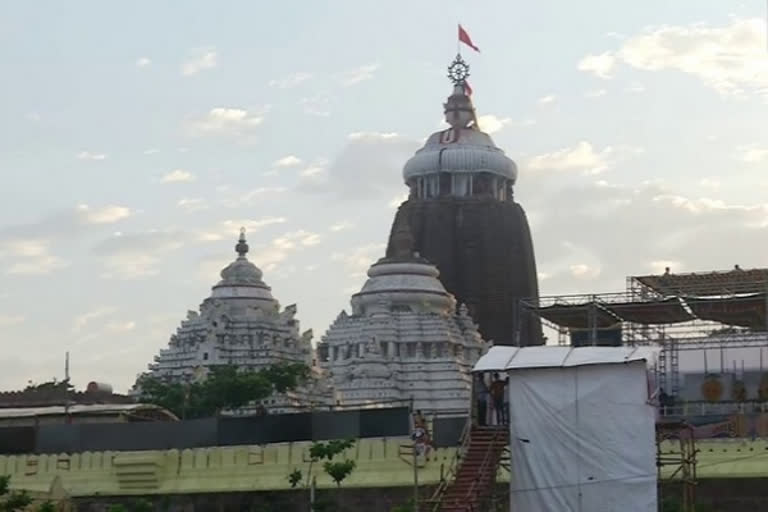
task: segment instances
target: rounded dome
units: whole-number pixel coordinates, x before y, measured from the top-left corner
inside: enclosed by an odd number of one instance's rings
[[[485,172],[498,175],[515,182],[518,170],[514,161],[505,155],[504,151],[495,146],[490,136],[474,128],[452,128],[431,135],[423,148],[419,150],[404,166],[403,176],[406,182],[416,177],[440,172],[455,173],[478,173]]]
[[[213,288],[212,297],[217,298],[248,298],[264,300],[274,302],[270,288],[262,280],[263,273],[259,268],[248,260],[246,256],[249,249],[245,237],[245,232],[241,231],[240,237],[235,248],[238,255],[235,261],[226,266],[220,273],[221,279]]]

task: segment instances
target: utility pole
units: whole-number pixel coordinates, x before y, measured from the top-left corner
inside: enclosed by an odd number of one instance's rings
[[[65,375],[64,382],[65,416],[65,420],[67,423],[71,423],[71,418],[69,413],[70,409],[69,390],[69,381],[70,377],[69,372],[69,354],[68,350],[65,354]]]

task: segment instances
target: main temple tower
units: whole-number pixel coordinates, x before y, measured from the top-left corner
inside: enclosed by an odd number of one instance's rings
[[[431,135],[424,146],[406,164],[403,171],[404,180],[410,191],[409,198],[399,207],[393,227],[406,220],[413,234],[415,250],[438,266],[442,283],[458,302],[466,304],[484,339],[505,345],[533,345],[543,343],[540,322],[532,317],[521,317],[517,305],[518,299],[538,297],[537,273],[530,230],[524,210],[514,199],[513,191],[518,172],[516,164],[500,150],[478,124],[468,85],[469,67],[458,54],[449,68],[449,77],[453,83],[453,91],[444,105],[445,118],[450,127]],[[387,256],[394,255],[393,231],[390,235]]]

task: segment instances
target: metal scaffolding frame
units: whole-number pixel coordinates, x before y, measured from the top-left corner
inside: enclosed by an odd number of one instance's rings
[[[697,451],[693,428],[685,422],[663,422],[656,425],[657,470],[658,474],[659,496],[660,507],[663,503],[664,497],[661,486],[669,481],[680,485],[680,512],[695,512],[695,493],[697,481]],[[667,450],[663,449],[663,442],[668,442]],[[671,472],[664,472],[668,466]]]
[[[651,345],[661,348],[656,368],[657,383],[673,397],[678,396],[680,389],[680,355],[682,351],[720,349],[768,347],[768,269],[743,270],[737,266],[733,270],[725,271],[673,274],[668,270],[663,275],[627,276],[625,291],[610,293],[557,295],[519,301],[517,314],[523,321],[532,315],[539,318],[542,324],[556,331],[558,345],[574,344],[574,334],[580,335],[580,344],[595,345],[623,344],[632,346]],[[615,339],[606,340],[609,335]]]

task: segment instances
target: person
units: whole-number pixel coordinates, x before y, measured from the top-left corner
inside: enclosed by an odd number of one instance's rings
[[[475,390],[477,399],[477,418],[478,426],[486,426],[488,420],[487,416],[489,393],[486,383],[484,373],[477,373],[476,376]]]
[[[500,425],[505,424],[506,422],[504,407],[504,398],[506,385],[505,381],[501,380],[498,373],[493,373],[493,380],[490,388],[490,392],[496,417],[496,423]]]
[[[414,416],[414,427],[417,428],[421,428],[425,430],[426,432],[427,428],[427,422],[421,410],[417,410]]]

